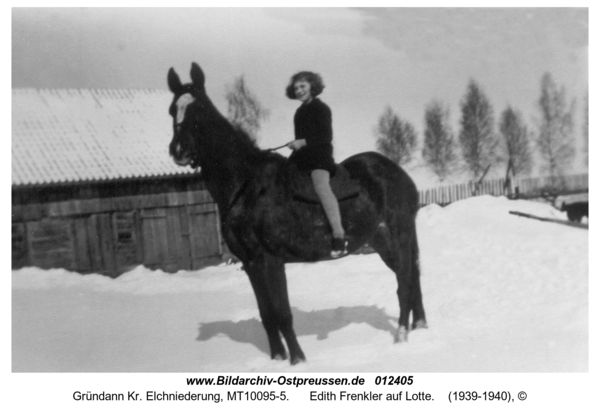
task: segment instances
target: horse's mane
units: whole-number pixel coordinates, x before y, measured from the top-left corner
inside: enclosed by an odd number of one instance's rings
[[[228,119],[221,115],[222,117],[230,128],[230,133],[227,133],[232,136],[236,144],[237,150],[243,153],[251,159],[252,163],[257,164],[272,160],[276,158],[283,159],[281,155],[270,150],[261,149],[257,144],[255,139],[252,138],[248,132],[239,125],[232,124]]]
[[[250,137],[249,133],[243,129],[240,125],[235,125],[228,121],[232,126],[236,136],[236,139],[245,147],[250,151],[261,151],[256,142],[252,137]]]
[[[233,128],[235,135],[236,140],[240,142],[242,147],[248,152],[252,154],[253,157],[265,159],[275,157],[282,157],[276,153],[272,150],[266,149],[262,149],[257,145],[256,140],[251,137],[247,131],[243,129],[240,125],[236,125],[232,124],[228,119],[228,122]]]
[[[209,110],[210,113],[208,117],[210,125],[216,133],[222,137],[216,139],[215,143],[218,145],[225,145],[224,150],[238,153],[251,160],[252,163],[257,164],[272,158],[281,156],[269,150],[263,150],[259,148],[256,142],[244,128],[239,125],[234,124],[217,109],[211,101],[207,99],[204,108]]]

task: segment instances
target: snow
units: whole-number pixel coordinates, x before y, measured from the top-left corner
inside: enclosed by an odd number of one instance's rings
[[[394,275],[381,261],[377,254],[355,255],[328,262],[287,265],[288,284],[297,335],[308,361],[293,368],[287,361],[270,361],[268,346],[249,281],[239,264],[216,266],[192,272],[169,274],[140,267],[115,279],[95,274],[85,276],[59,269],[26,268],[12,271],[12,371],[17,372],[380,372],[588,372],[588,230],[510,215],[510,210],[565,220],[567,215],[543,203],[480,196],[442,207],[433,205],[420,209],[417,222],[421,253],[422,287],[429,328],[410,332],[408,343],[393,344],[393,336],[399,312]]]

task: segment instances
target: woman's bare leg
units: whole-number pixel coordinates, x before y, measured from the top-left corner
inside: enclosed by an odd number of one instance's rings
[[[338,238],[344,238],[345,232],[341,223],[341,218],[338,201],[332,191],[330,184],[330,173],[326,170],[316,169],[311,172],[311,176],[316,193],[320,200],[333,232],[333,237]]]

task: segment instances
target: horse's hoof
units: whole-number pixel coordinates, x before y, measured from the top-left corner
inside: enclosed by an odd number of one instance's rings
[[[283,353],[281,353],[273,354],[272,357],[273,360],[277,360],[279,361],[286,360],[287,358],[287,356],[285,352]]]
[[[402,326],[397,330],[397,331],[394,337],[394,343],[398,343],[407,342],[408,340],[408,331],[406,327]]]
[[[306,360],[305,356],[301,349],[297,349],[299,350],[291,350],[290,353],[290,363],[291,365],[295,365],[302,362],[305,362]]]
[[[300,358],[301,357],[297,357],[289,360],[291,365],[296,365],[300,363],[306,362],[306,359],[304,357]]]
[[[428,327],[428,326],[427,322],[423,319],[421,319],[414,323],[413,322],[412,328],[413,330],[418,329],[427,329]]]

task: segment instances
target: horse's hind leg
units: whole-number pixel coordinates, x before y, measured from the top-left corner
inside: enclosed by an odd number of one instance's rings
[[[395,342],[407,341],[408,336],[410,312],[413,311],[413,328],[426,328],[426,323],[421,294],[418,261],[418,249],[416,245],[416,236],[414,230],[404,230],[400,233],[395,233],[383,224],[376,234],[372,243],[373,247],[379,254],[384,262],[396,275],[398,286],[397,293],[400,307],[399,326],[395,338]]]
[[[412,274],[414,281],[414,286],[411,301],[411,307],[413,315],[412,329],[428,328],[422,298],[420,278],[420,271],[419,252],[417,238],[415,233],[412,243],[412,254],[411,258],[412,270]]]

